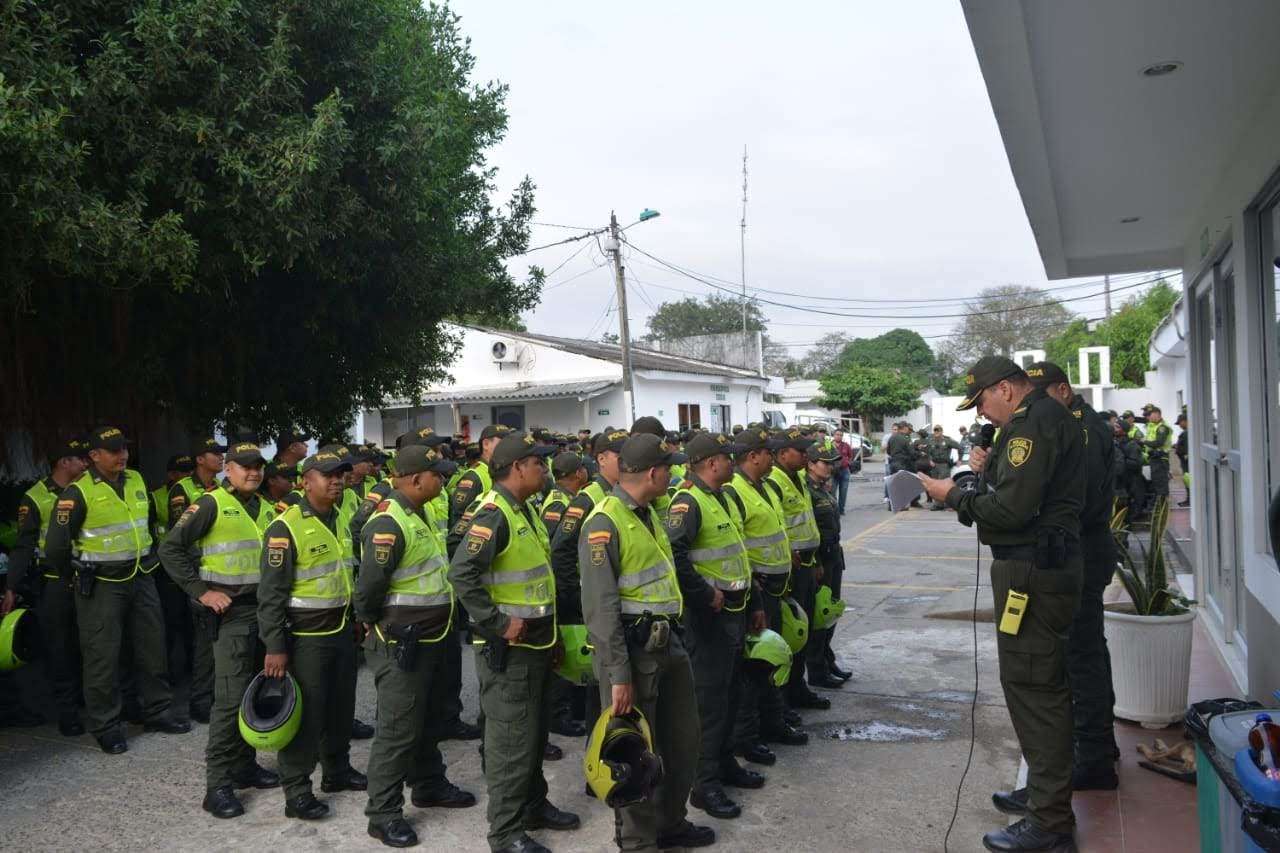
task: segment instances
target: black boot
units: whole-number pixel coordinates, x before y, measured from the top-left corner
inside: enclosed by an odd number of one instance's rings
[[[232,781],[235,788],[271,789],[280,786],[280,779],[278,774],[255,763],[250,770],[233,777]]]
[[[1000,812],[1010,815],[1026,815],[1028,808],[1028,792],[1026,788],[1022,788],[1009,791],[998,791],[992,794],[993,805]]]
[[[349,766],[334,775],[322,778],[321,790],[326,793],[332,793],[346,790],[357,791],[367,790],[367,776]]]
[[[353,718],[351,730],[351,739],[358,740],[371,739],[375,733],[375,727],[366,723],[356,718]]]
[[[700,789],[696,788],[690,793],[689,804],[704,811],[710,816],[719,819],[732,819],[741,816],[741,806],[728,797],[721,787],[707,787]]]
[[[319,801],[312,793],[308,792],[286,800],[285,815],[289,818],[295,818],[303,820],[315,820],[323,818],[329,814],[329,808],[326,803]]]
[[[416,846],[419,840],[414,830],[406,820],[402,818],[395,818],[383,825],[369,824],[367,830],[369,836],[377,839],[387,846],[401,848]]]
[[[738,754],[745,760],[749,762],[766,766],[771,766],[775,764],[777,760],[777,755],[763,743],[757,743],[740,750]]]
[[[549,829],[558,831],[575,830],[581,826],[581,821],[579,815],[558,809],[545,799],[538,809],[531,814],[525,816],[523,823],[525,830]]]
[[[202,809],[217,818],[226,819],[237,817],[244,814],[244,808],[231,787],[224,785],[207,792],[202,803]]]
[[[97,740],[103,752],[114,755],[123,753],[128,750],[128,746],[127,741],[122,731],[118,729],[113,729],[96,737]]]
[[[682,848],[695,848],[708,846],[715,843],[716,837],[714,830],[709,827],[696,825],[685,820],[676,830],[664,834],[660,834],[658,838],[658,845],[659,849]]]
[[[475,795],[445,780],[440,787],[430,790],[411,792],[411,802],[415,807],[424,808],[467,808],[475,805],[477,801]]]
[[[1075,850],[1072,834],[1051,832],[1037,826],[1025,818],[1005,828],[987,833],[983,836],[983,843],[986,848],[997,853],[1031,853],[1035,851],[1044,851],[1048,853],[1067,853]]]

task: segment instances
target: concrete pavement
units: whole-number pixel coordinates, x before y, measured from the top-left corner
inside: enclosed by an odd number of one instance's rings
[[[745,806],[741,819],[718,822],[691,808],[690,820],[714,826],[720,837],[716,850],[940,851],[969,747],[974,671],[972,624],[966,616],[973,606],[976,540],[950,513],[916,509],[891,516],[882,508],[879,479],[851,484],[844,534],[847,563],[843,595],[850,605],[836,636],[837,656],[855,675],[842,691],[822,691],[834,703],[830,711],[803,714],[812,741],[804,748],[775,747],[780,757],[763,791],[729,792]],[[186,736],[149,735],[132,726],[129,753],[115,758],[101,753],[90,737],[62,739],[53,727],[0,731],[0,818],[5,846],[17,849],[322,850],[381,849],[365,832],[364,794],[320,795],[333,810],[330,818],[313,824],[284,819],[281,791],[243,791],[247,815],[231,821],[216,821],[201,811],[205,727],[198,725]],[[1018,769],[1018,751],[998,687],[992,625],[980,623],[976,746],[949,850],[981,850],[981,834],[1005,822],[990,805],[989,792],[1010,785]],[[448,742],[444,747],[451,780],[481,797],[478,807],[462,811],[406,810],[427,850],[484,851],[484,788],[474,743]],[[563,834],[540,832],[534,835],[557,851],[612,850],[612,813],[582,793],[581,743],[554,738],[566,751],[565,760],[545,765],[553,803],[582,815],[583,829]],[[374,719],[372,679],[362,670],[357,713],[368,722]],[[477,703],[472,661],[467,653],[464,698],[467,719],[474,719]],[[352,761],[360,769],[367,763],[369,741],[353,743]],[[992,607],[983,556],[978,606]],[[262,764],[274,767],[274,755],[263,755]]]

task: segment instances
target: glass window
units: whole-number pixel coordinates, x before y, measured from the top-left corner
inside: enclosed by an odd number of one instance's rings
[[[1280,294],[1277,289],[1280,277],[1277,273],[1280,266],[1280,198],[1263,210],[1259,220],[1261,228],[1259,244],[1262,257],[1259,264],[1261,286],[1264,290],[1260,303],[1264,310],[1259,315],[1265,325],[1262,336],[1266,346],[1265,361],[1268,377],[1263,389],[1266,395],[1264,410],[1267,421],[1265,435],[1268,443],[1267,464],[1267,493],[1264,505],[1269,505],[1271,497],[1280,487]],[[1271,544],[1268,536],[1267,549],[1271,552]]]

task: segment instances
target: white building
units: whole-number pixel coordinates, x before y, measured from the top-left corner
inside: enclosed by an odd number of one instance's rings
[[[1198,610],[1239,683],[1253,698],[1265,699],[1280,681],[1280,575],[1269,537],[1267,509],[1280,481],[1280,343],[1277,339],[1276,265],[1280,250],[1280,49],[1280,4],[1270,0],[1154,0],[1047,2],[1011,0],[961,0],[1009,160],[1047,273],[1052,279],[1176,268],[1183,271],[1185,317],[1157,330],[1151,342],[1169,357],[1186,354],[1184,393],[1189,412],[1196,596],[1204,605]]]
[[[358,420],[356,440],[374,440],[388,446],[401,433],[426,426],[445,434],[461,432],[473,441],[484,427],[496,421],[521,430],[537,426],[568,434],[587,427],[597,432],[607,426],[628,428],[634,419],[624,399],[619,345],[470,326],[458,328],[463,342],[447,381],[425,388],[418,404],[407,401],[363,414]],[[631,357],[634,376],[634,415],[656,415],[669,430],[683,429],[695,424],[714,431],[728,431],[734,425],[760,420],[767,379],[757,371],[632,346]]]

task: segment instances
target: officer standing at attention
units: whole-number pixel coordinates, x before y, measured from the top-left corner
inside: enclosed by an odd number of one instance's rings
[[[932,466],[930,476],[936,479],[945,479],[951,476],[951,455],[952,449],[963,454],[963,448],[959,443],[944,434],[942,426],[934,426],[932,435],[927,444],[928,453]],[[945,505],[941,502],[933,501],[931,509],[935,511],[945,510]]]
[[[678,447],[669,437],[667,432],[658,418],[653,416],[643,416],[636,419],[630,430],[630,435],[651,434],[671,444],[673,448]],[[652,505],[664,521],[670,502],[670,497],[665,491],[663,494],[655,498]],[[680,472],[678,478],[683,479],[683,465],[675,465],[675,469]],[[693,429],[686,434],[691,436],[695,433]],[[678,438],[677,434],[673,433],[670,435]]]
[[[178,481],[191,474],[194,470],[195,464],[191,456],[187,454],[170,456],[166,466],[166,482],[151,492],[152,498],[157,515],[157,524],[154,536],[158,542],[168,530],[170,525],[168,496],[171,489]]]
[[[792,564],[788,541],[775,490],[765,485],[774,462],[774,452],[782,446],[782,440],[773,437],[760,426],[738,432],[733,441],[743,449],[735,455],[735,473],[729,484],[724,487],[725,493],[737,505],[753,581],[761,590],[761,601],[769,628],[779,632],[781,625],[781,600],[789,583]],[[738,749],[747,761],[770,766],[776,762],[776,756],[765,744],[765,740],[797,746],[808,743],[808,734],[796,728],[787,718],[788,710],[777,687],[770,682],[757,684],[747,681],[744,686],[735,732]]]
[[[665,774],[649,800],[615,810],[615,838],[620,850],[650,850],[660,847],[702,847],[715,842],[714,830],[686,821],[686,802],[696,775],[699,746],[698,707],[691,666],[680,635],[682,597],[669,542],[652,500],[666,493],[672,464],[686,461],[663,438],[648,433],[631,436],[620,452],[620,481],[587,518],[579,545],[585,621],[594,650],[594,667],[600,683],[601,702],[610,705],[615,716],[638,708],[649,722]]]
[[[450,631],[453,614],[453,591],[447,579],[448,563],[441,540],[424,508],[441,490],[457,464],[424,445],[410,445],[398,453],[394,488],[363,527],[360,569],[355,596],[356,617],[366,627],[365,650],[375,681],[380,719],[371,749],[368,768],[368,834],[393,847],[416,846],[418,835],[403,816],[403,785],[408,783],[414,807],[466,808],[476,804],[475,796],[449,783],[438,744],[442,694],[438,683],[444,667],[443,641]]]
[[[0,617],[9,614],[17,604],[17,594],[35,606],[41,632],[46,673],[58,714],[58,729],[63,736],[73,737],[85,733],[79,712],[82,694],[81,685],[79,639],[75,613],[75,593],[72,575],[58,573],[48,562],[45,554],[47,533],[57,501],[67,487],[82,476],[87,466],[87,441],[72,439],[59,445],[50,455],[50,474],[30,487],[18,503],[16,541],[9,555],[8,584],[0,605]]]
[[[121,720],[119,680],[122,639],[127,630],[133,657],[133,670],[145,716],[144,730],[178,734],[190,731],[190,723],[170,718],[171,691],[166,674],[163,618],[152,572],[157,564],[151,532],[155,519],[144,481],[137,471],[126,468],[129,457],[126,438],[118,428],[107,426],[93,430],[88,440],[90,468],[58,497],[46,538],[46,559],[60,578],[75,577],[76,611],[83,665],[83,685],[88,727],[105,753],[120,754],[129,748]]]
[[[449,525],[451,529],[456,525],[465,511],[483,494],[492,489],[493,479],[491,465],[491,460],[494,450],[501,439],[512,432],[511,428],[501,424],[491,424],[482,430],[479,443],[480,457],[476,464],[462,474],[457,482],[450,500]]]
[[[1080,517],[1083,570],[1080,604],[1072,623],[1067,646],[1067,668],[1072,697],[1074,732],[1074,763],[1072,785],[1074,791],[1099,789],[1112,790],[1119,785],[1114,766],[1119,750],[1114,737],[1112,674],[1103,621],[1103,593],[1116,571],[1115,542],[1110,525],[1114,491],[1113,469],[1115,450],[1108,424],[1073,390],[1065,371],[1049,361],[1029,365],[1026,372],[1036,386],[1067,407],[1084,433],[1086,476],[1086,492]],[[1010,795],[1025,802],[1025,788]]]
[[[318,758],[323,768],[321,791],[366,790],[367,778],[350,766],[349,749],[355,702],[355,646],[352,641],[351,608],[353,581],[347,528],[339,524],[337,506],[350,465],[341,445],[327,445],[302,462],[303,497],[272,522],[265,532],[258,592],[258,629],[266,650],[263,670],[268,677],[281,678],[292,673],[303,696],[301,726],[292,741],[278,753],[278,765],[286,799],[285,817],[313,820],[327,816],[329,807],[314,796],[310,779]]]
[[[272,462],[266,465],[261,490],[264,499],[273,505],[282,500],[294,487],[297,474],[296,466],[287,466]]]
[[[272,462],[281,466],[298,468],[307,454],[307,443],[312,436],[302,433],[284,433],[279,436],[276,442],[277,453]]]
[[[783,445],[775,454],[775,463],[768,476],[768,484],[775,491],[788,540],[792,563],[790,590],[792,596],[810,619],[810,634],[816,586],[821,567],[816,558],[820,537],[814,515],[812,499],[803,477],[807,463],[807,452],[815,441],[794,428],[780,435]],[[791,708],[830,709],[830,700],[813,692],[805,682],[806,650],[802,649],[794,655],[791,673],[786,689],[786,699]]]
[[[1032,385],[1024,370],[1005,357],[991,356],[980,359],[966,375],[966,395],[959,410],[976,409],[1001,431],[991,451],[973,448],[969,464],[984,475],[986,491],[963,491],[952,481],[921,477],[930,498],[945,500],[966,526],[977,522],[979,539],[990,546],[993,559],[990,572],[996,614],[999,664],[1004,697],[1028,768],[1026,817],[1008,827],[985,834],[983,844],[993,851],[1065,850],[1073,845],[1072,780],[1072,706],[1066,671],[1066,640],[1080,596],[1082,565],[1079,536],[1086,489],[1083,430],[1066,408]],[[1011,795],[1002,791],[992,798],[998,803],[1006,802]]]
[[[820,576],[817,586],[830,587],[834,599],[840,599],[843,568],[843,553],[840,543],[840,517],[838,498],[828,489],[842,456],[836,446],[825,448],[815,444],[807,450],[806,485],[813,504],[815,521],[818,529],[820,542],[817,554]],[[812,630],[805,649],[808,684],[838,690],[851,675],[835,666],[834,654],[829,646],[834,629]]]
[[[553,539],[565,512],[573,499],[588,482],[588,475],[582,457],[577,453],[565,450],[554,457],[551,467],[551,472],[556,484],[541,505],[540,517],[546,530],[549,541]]]
[[[687,477],[677,489],[668,510],[667,533],[685,604],[686,645],[693,670],[701,728],[701,746],[691,804],[718,819],[737,818],[742,808],[726,794],[723,787],[762,788],[765,776],[742,767],[734,756],[733,731],[741,698],[743,650],[747,631],[758,631],[767,625],[758,589],[753,586],[737,505],[722,492],[733,475],[732,455],[744,449],[723,436],[700,432],[686,443]]]
[[[280,776],[257,765],[254,750],[240,737],[237,711],[245,691],[262,665],[257,619],[257,589],[261,558],[263,532],[274,517],[272,506],[257,493],[265,460],[253,442],[233,445],[226,459],[226,483],[200,495],[176,521],[159,548],[160,561],[171,580],[202,610],[197,628],[211,645],[214,689],[206,751],[206,794],[201,808],[219,818],[234,818],[245,812],[233,789],[278,787]]]
[[[1142,443],[1149,460],[1151,492],[1154,501],[1169,497],[1170,466],[1169,457],[1174,445],[1173,429],[1163,421],[1162,413],[1159,407],[1151,405],[1147,413],[1145,432]]]
[[[485,640],[483,652],[476,664],[484,722],[484,769],[488,796],[489,846],[500,853],[540,853],[548,849],[528,836],[527,831],[539,829],[568,830],[581,826],[579,816],[555,808],[547,799],[547,785],[542,771],[550,703],[549,687],[558,647],[554,588],[544,528],[528,508],[527,500],[541,489],[546,474],[545,458],[554,452],[554,446],[539,445],[525,433],[508,431],[489,452],[494,484],[483,494],[451,559],[449,579],[479,633]]]

